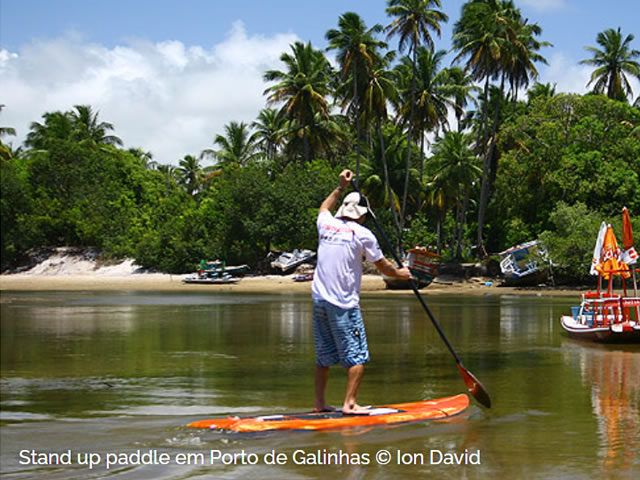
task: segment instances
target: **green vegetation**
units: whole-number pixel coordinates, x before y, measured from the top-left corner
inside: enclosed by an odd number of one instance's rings
[[[466,262],[540,236],[548,245],[558,277],[575,281],[584,277],[601,220],[615,224],[624,205],[637,219],[640,213],[640,110],[628,78],[640,78],[639,51],[632,48],[634,37],[610,28],[595,36],[600,48],[585,47],[592,56],[582,62],[595,68],[590,82],[594,92],[583,96],[556,93],[555,86],[536,83],[543,50],[552,46],[541,39],[542,27],[523,18],[518,8],[509,0],[472,0],[465,4],[453,32],[454,65],[443,67],[444,51],[435,48],[442,24],[450,20],[440,10],[440,0],[389,0],[387,10],[389,25],[368,27],[356,13],[347,11],[327,33],[328,51],[336,53],[337,69],[333,69],[324,52],[298,41],[281,55],[282,69],[265,71],[265,107],[250,125],[230,119],[223,132],[212,132],[212,148],[174,160],[176,165],[160,165],[142,148],[124,148],[112,124],[101,120],[90,106],[79,105],[66,112],[44,112],[41,122],[33,122],[24,145],[15,149],[7,139],[16,133],[11,127],[0,127],[1,259],[3,269],[16,264],[30,248],[61,245],[98,247],[110,258],[134,257],[144,267],[175,273],[192,271],[198,260],[219,258],[259,267],[271,249],[316,248],[315,216],[320,203],[334,186],[340,169],[352,168],[388,232],[394,232],[398,250],[417,244],[435,247],[447,259]],[[635,237],[639,239],[640,227],[636,219]],[[397,39],[398,51],[388,45]]]

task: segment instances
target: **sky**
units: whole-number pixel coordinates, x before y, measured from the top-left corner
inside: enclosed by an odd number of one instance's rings
[[[391,20],[386,14],[387,0],[325,0],[318,2],[283,0],[111,0],[107,2],[80,0],[0,0],[0,104],[6,105],[0,114],[0,125],[16,128],[18,136],[3,138],[16,146],[22,143],[32,122],[40,122],[45,112],[72,110],[75,105],[90,105],[99,113],[99,120],[112,123],[125,148],[134,147],[151,152],[158,164],[176,164],[186,155],[198,155],[202,150],[214,148],[213,140],[232,121],[251,123],[266,104],[263,92],[269,85],[261,79],[265,70],[284,68],[278,58],[296,41],[311,42],[315,48],[326,48],[325,31],[337,27],[338,17],[347,11],[357,12],[369,27],[377,23],[386,26]],[[539,38],[554,45],[539,52],[548,60],[548,65],[538,64],[539,82],[556,84],[556,92],[586,93],[592,68],[578,63],[591,56],[583,47],[596,45],[596,34],[609,28],[621,28],[623,35],[634,34],[633,48],[640,49],[640,9],[636,0],[514,0],[524,17],[543,28]],[[434,35],[436,49],[450,50],[452,25],[458,20],[463,0],[441,0],[443,10],[449,17],[440,38]],[[633,82],[634,97],[640,96],[640,83]],[[397,39],[388,39],[391,48],[397,49]]]

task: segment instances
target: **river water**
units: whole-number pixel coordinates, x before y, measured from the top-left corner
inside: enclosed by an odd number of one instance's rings
[[[3,478],[83,478],[154,479],[216,478],[309,479],[337,476],[348,479],[403,478],[420,475],[441,479],[544,479],[640,479],[640,349],[636,346],[609,347],[577,342],[562,336],[559,317],[571,307],[574,299],[527,296],[426,296],[429,305],[465,366],[486,386],[494,406],[486,410],[474,401],[462,415],[443,421],[348,431],[233,434],[187,428],[188,422],[218,416],[304,411],[312,405],[314,360],[310,299],[305,295],[272,295],[166,292],[1,292],[1,336],[0,473]],[[358,398],[361,404],[380,404],[436,398],[466,391],[454,361],[414,296],[380,296],[361,300],[372,358],[367,367]],[[332,368],[327,396],[331,403],[340,405],[346,380],[341,366]]]

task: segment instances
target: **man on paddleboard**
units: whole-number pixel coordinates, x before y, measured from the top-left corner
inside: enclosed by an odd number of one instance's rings
[[[363,258],[374,264],[378,270],[386,275],[408,280],[412,276],[408,268],[397,268],[384,257],[374,234],[363,225],[369,210],[368,200],[356,191],[348,194],[334,217],[331,212],[337,204],[341,195],[353,178],[353,171],[343,170],[339,176],[339,186],[330,193],[320,206],[317,224],[319,239],[317,262],[312,285],[314,334],[316,353],[315,388],[315,411],[326,411],[330,409],[325,400],[325,392],[328,381],[329,367],[339,363],[347,369],[347,385],[342,411],[347,414],[366,414],[367,410],[356,403],[358,389],[364,372],[364,364],[370,360],[364,325],[359,305]]]

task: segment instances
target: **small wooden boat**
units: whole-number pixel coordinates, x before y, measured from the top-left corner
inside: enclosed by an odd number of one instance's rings
[[[183,279],[183,283],[194,284],[233,284],[238,282],[241,279],[226,273],[221,274],[211,275],[196,275]]]
[[[313,272],[309,273],[302,273],[294,276],[293,279],[294,282],[305,282],[312,281],[314,276]]]
[[[414,281],[417,282],[418,288],[424,288],[431,284],[434,278],[438,275],[439,263],[441,256],[422,247],[417,246],[407,251],[407,258],[405,264],[411,271]],[[387,276],[383,274],[382,277],[388,289],[410,289],[411,285],[409,281]]]
[[[226,284],[237,283],[240,279],[237,275],[242,275],[249,270],[249,265],[227,266],[225,262],[219,260],[208,262],[202,260],[196,268],[196,273],[193,275],[184,279],[182,282],[192,284]]]

